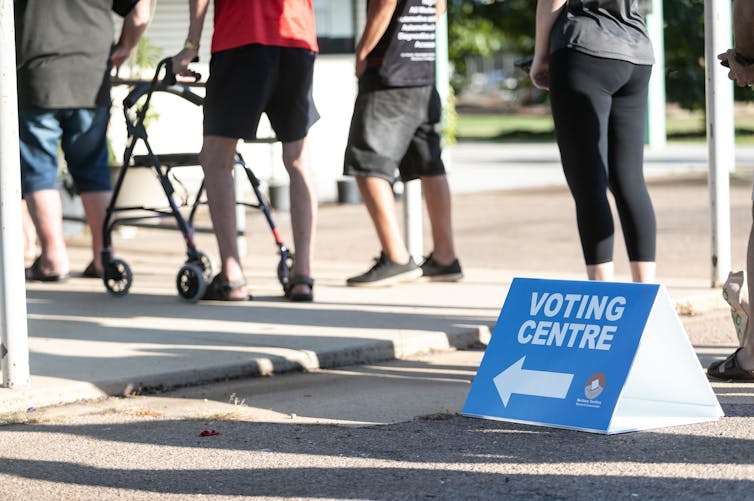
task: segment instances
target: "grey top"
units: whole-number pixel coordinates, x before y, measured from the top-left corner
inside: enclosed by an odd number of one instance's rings
[[[90,108],[109,104],[110,77],[110,53],[114,38],[112,11],[125,16],[131,9],[137,0],[14,0],[15,16],[17,73],[19,106],[23,108],[33,107],[50,108]]]
[[[637,0],[569,0],[556,21],[551,32],[550,49],[551,53],[562,48],[569,48],[593,56],[627,61],[635,64],[650,65],[654,63],[653,51],[643,18],[640,13]]]

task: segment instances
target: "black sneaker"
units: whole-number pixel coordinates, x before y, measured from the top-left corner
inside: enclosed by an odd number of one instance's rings
[[[447,265],[439,264],[433,257],[431,253],[421,265],[422,274],[423,278],[433,281],[444,281],[453,282],[461,280],[463,276],[462,270],[458,259]]]
[[[422,269],[410,258],[407,264],[400,264],[392,261],[383,253],[381,253],[375,264],[366,272],[360,275],[348,278],[346,282],[348,286],[360,286],[364,287],[373,286],[387,286],[414,280],[422,276]]]

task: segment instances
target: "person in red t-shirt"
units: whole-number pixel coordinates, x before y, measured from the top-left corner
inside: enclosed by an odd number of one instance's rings
[[[261,114],[266,113],[278,139],[282,142],[283,162],[290,178],[291,220],[295,252],[292,276],[286,287],[286,297],[293,301],[313,301],[313,282],[310,269],[312,258],[317,199],[306,140],[308,130],[319,118],[312,96],[313,66],[318,48],[311,0],[215,0],[212,54],[204,104],[203,147],[200,154],[211,217],[221,258],[221,271],[211,282],[203,299],[222,300],[245,300],[249,297],[236,243],[235,193],[233,187],[233,164],[238,139],[254,140]],[[189,64],[197,55],[205,17],[211,0],[189,0],[190,24],[184,48],[173,58],[173,70],[179,74],[186,71]]]

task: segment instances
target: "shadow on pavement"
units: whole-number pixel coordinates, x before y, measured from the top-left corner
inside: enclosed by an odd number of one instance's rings
[[[657,432],[607,436],[456,417],[439,420],[419,420],[387,426],[358,428],[296,424],[286,425],[230,421],[211,424],[220,434],[210,437],[197,437],[207,423],[186,421],[157,421],[134,424],[23,426],[23,432],[69,435],[69,460],[2,458],[0,474],[49,482],[168,494],[243,495],[345,499],[488,498],[523,496],[539,499],[607,499],[615,495],[653,499],[694,498],[723,495],[726,499],[747,498],[754,487],[754,480],[719,478],[719,469],[752,466],[752,440],[717,436],[714,424],[694,426],[696,432],[707,432],[711,436]],[[118,443],[133,453],[141,449],[136,445],[163,448],[162,454],[153,450],[152,457],[164,457],[160,465],[127,466],[95,467],[83,463],[78,440],[101,442],[102,447]],[[189,449],[191,461],[178,461],[174,467],[164,462],[172,456],[185,458]],[[15,427],[6,427],[1,433],[12,435]],[[230,464],[217,463],[231,456],[236,459]]]

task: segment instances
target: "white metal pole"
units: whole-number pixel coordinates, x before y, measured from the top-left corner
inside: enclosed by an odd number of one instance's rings
[[[731,3],[712,0],[705,0],[705,39],[707,130],[709,169],[709,185],[712,219],[711,231],[712,243],[711,269],[712,287],[717,287],[725,281],[730,270],[731,263],[730,240],[730,201],[729,174],[730,166],[735,162],[734,147],[733,96],[732,82],[727,78],[727,71],[719,64],[716,56],[732,46],[731,26]]]
[[[23,249],[18,131],[17,93],[16,86],[15,45],[13,0],[0,0],[0,229],[0,356],[4,388],[14,388],[29,385],[30,378]]]
[[[240,203],[243,199],[244,195],[244,190],[247,185],[248,181],[244,168],[241,164],[237,163],[234,166],[234,187],[236,203],[235,211],[236,215],[236,233],[237,249],[240,257],[245,257],[248,251],[246,237],[246,207]]]
[[[423,227],[422,196],[421,181],[418,179],[404,183],[404,191],[403,195],[404,199],[404,230],[407,249],[412,258],[417,262],[421,259],[423,252]]]
[[[655,60],[649,85],[648,114],[648,146],[653,149],[660,149],[666,146],[666,103],[665,82],[664,34],[663,0],[652,0],[652,11],[645,17],[649,34],[653,47]]]

